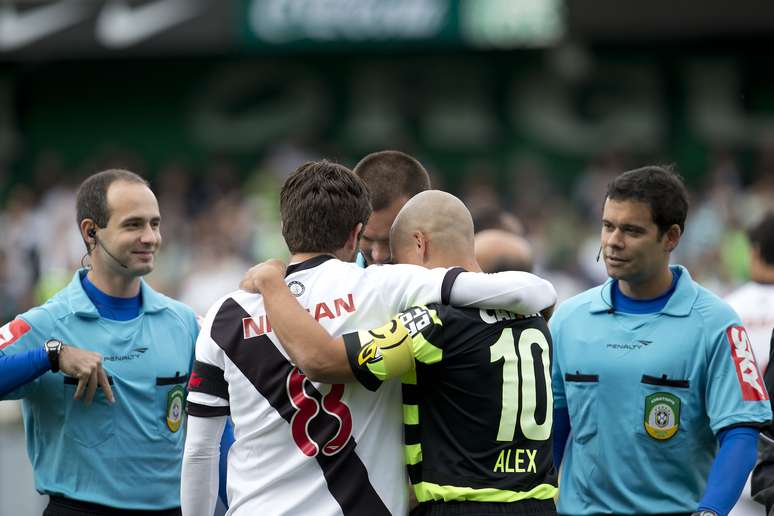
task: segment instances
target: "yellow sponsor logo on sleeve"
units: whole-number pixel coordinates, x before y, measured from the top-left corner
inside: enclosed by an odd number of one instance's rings
[[[368,362],[373,361],[377,359],[377,354],[379,350],[379,346],[376,342],[372,342],[362,347],[360,352],[358,355],[358,362],[360,366],[361,366]]]

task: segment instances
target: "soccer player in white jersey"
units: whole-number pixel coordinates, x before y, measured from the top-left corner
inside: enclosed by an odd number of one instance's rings
[[[726,300],[737,313],[745,326],[761,373],[765,372],[769,363],[772,332],[774,328],[774,212],[769,212],[747,233],[751,245],[750,268],[750,281],[746,283],[726,297]],[[750,479],[748,479],[741,497],[730,513],[731,516],[763,516],[766,512],[765,507],[751,498]],[[768,439],[766,433],[761,433],[761,445],[774,446],[771,442],[767,444]],[[764,500],[769,505],[774,504],[774,500]],[[763,498],[771,498],[770,494]]]
[[[272,332],[260,295],[237,291],[222,298],[207,314],[197,343],[196,360],[190,383],[188,428],[182,478],[182,506],[184,516],[210,515],[217,493],[218,442],[228,413],[233,418],[236,441],[230,451],[228,481],[229,515],[280,514],[312,514],[316,516],[373,516],[407,514],[407,481],[401,452],[402,438],[400,383],[394,382],[373,393],[358,385],[322,384],[308,380],[292,362]],[[358,268],[353,261],[360,235],[371,211],[364,183],[345,167],[323,161],[306,163],[293,173],[282,187],[280,202],[283,235],[292,255],[286,278],[291,291],[319,322],[334,336],[382,323],[397,312],[417,304],[441,302],[486,308],[501,308],[520,313],[535,313],[554,304],[556,294],[550,283],[528,273],[512,272],[489,275],[464,272],[460,269],[427,269],[409,265],[392,265]]]

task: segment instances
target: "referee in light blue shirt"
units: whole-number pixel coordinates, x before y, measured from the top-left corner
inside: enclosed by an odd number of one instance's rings
[[[558,508],[560,514],[582,515],[601,514],[679,514],[726,515],[736,501],[755,462],[758,429],[772,418],[768,396],[744,329],[737,315],[727,304],[695,282],[683,266],[669,266],[669,258],[682,236],[687,212],[687,194],[680,177],[663,167],[647,167],[623,173],[609,184],[602,217],[601,249],[610,280],[565,302],[557,310],[550,323],[554,344],[553,382],[554,398],[554,454],[557,467],[563,460]]]
[[[77,198],[77,220],[91,260],[91,268],[76,272],[70,284],[43,305],[29,310],[0,329],[0,396],[4,399],[22,399],[28,453],[34,470],[36,489],[51,497],[44,516],[107,515],[137,514],[180,515],[180,474],[184,437],[183,418],[185,392],[199,326],[191,309],[153,290],[140,278],[153,270],[155,254],[161,244],[159,208],[155,197],[142,178],[125,170],[108,170],[89,177],[80,187]]]

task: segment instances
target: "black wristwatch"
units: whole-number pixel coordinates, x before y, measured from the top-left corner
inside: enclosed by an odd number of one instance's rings
[[[54,339],[50,339],[45,342],[44,346],[51,366],[51,371],[55,373],[59,372],[60,368],[60,355],[62,348],[63,344],[60,340]]]

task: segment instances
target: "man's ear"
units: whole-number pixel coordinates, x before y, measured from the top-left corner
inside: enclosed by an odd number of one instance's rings
[[[365,227],[363,223],[357,223],[354,228],[353,230],[353,234],[356,245],[357,245],[362,237],[364,231],[364,227]]]
[[[87,247],[89,251],[96,245],[96,231],[97,225],[91,218],[86,218],[80,221],[79,227],[82,238]]]
[[[673,224],[664,234],[664,247],[665,251],[671,253],[678,246],[680,239],[682,235],[682,232],[677,224]]]
[[[348,249],[354,250],[358,249],[359,245],[360,239],[363,233],[364,227],[363,223],[357,223],[350,232],[346,245]]]
[[[429,259],[428,246],[428,240],[426,236],[422,231],[417,230],[412,233],[412,236],[417,254],[417,256],[423,264]]]

